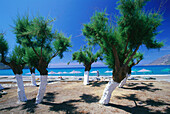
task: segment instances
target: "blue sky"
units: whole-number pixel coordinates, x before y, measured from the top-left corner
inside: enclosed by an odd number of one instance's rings
[[[77,50],[86,43],[85,38],[82,34],[82,24],[90,21],[90,18],[96,10],[101,10],[101,11],[107,8],[107,13],[112,14],[118,13],[119,12],[115,9],[117,5],[116,4],[117,0],[2,0],[0,6],[0,32],[5,32],[5,39],[8,41],[9,45],[9,51],[10,53],[16,44],[15,41],[15,36],[12,31],[13,22],[18,14],[23,15],[28,12],[30,16],[34,16],[38,15],[46,17],[56,18],[56,20],[54,24],[54,28],[64,33],[68,36],[72,35],[71,42],[73,46],[71,49],[73,51],[64,53],[64,58],[60,59],[57,57],[52,60],[49,66],[50,67],[65,67],[67,62],[71,60],[72,53]],[[143,45],[140,49],[141,52],[144,53],[144,58],[139,65],[147,64],[160,57],[165,55],[170,54],[170,33],[169,35],[170,29],[170,1],[169,1],[160,9],[164,12],[163,16],[164,20],[162,24],[158,29],[164,31],[157,36],[158,41],[163,41],[165,42],[165,46],[161,49],[158,51],[157,49],[151,50],[147,50]],[[161,0],[151,0],[147,5],[146,9],[158,9],[160,5]],[[103,62],[99,62],[92,65],[95,66],[104,66]],[[75,62],[74,62],[70,64],[70,67],[75,66],[82,66]],[[163,0],[162,1],[166,1],[167,0]]]

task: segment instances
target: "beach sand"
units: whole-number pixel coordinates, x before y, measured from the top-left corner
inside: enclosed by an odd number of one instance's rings
[[[59,81],[54,77],[49,77],[46,91],[42,104],[34,105],[36,96],[38,91],[38,87],[31,86],[30,82],[27,77],[25,80],[23,76],[24,81],[25,90],[28,101],[21,103],[17,103],[17,87],[15,86],[15,82],[1,82],[1,84],[6,90],[2,90],[8,93],[0,96],[0,113],[6,114],[15,113],[13,114],[22,113],[37,113],[35,114],[44,113],[42,114],[51,113],[59,113],[63,114],[68,113],[77,113],[108,114],[119,113],[123,114],[134,113],[170,113],[170,82],[161,81],[153,80],[128,80],[126,85],[122,88],[116,88],[112,95],[109,105],[105,106],[98,103],[102,95],[104,89],[108,81],[94,81],[90,82],[90,85],[84,86],[81,80],[78,81],[74,80],[63,80]],[[12,81],[14,78],[10,77]],[[1,76],[2,81],[3,79]]]

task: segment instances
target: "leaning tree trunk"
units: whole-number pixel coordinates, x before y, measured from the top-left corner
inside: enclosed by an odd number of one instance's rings
[[[18,98],[19,102],[23,102],[27,101],[26,95],[25,94],[24,85],[22,77],[22,74],[15,74],[16,80],[17,80],[18,92]]]
[[[24,68],[25,64],[21,65],[19,65],[12,61],[11,63],[10,61],[10,65],[9,65],[13,71],[14,72],[17,83],[18,88],[17,92],[18,90],[18,100],[19,102],[23,102],[27,101],[27,99],[25,93],[23,80],[22,75],[23,71],[21,70]]]
[[[40,82],[38,94],[36,98],[36,104],[38,104],[42,102],[46,89],[47,83],[48,73],[47,69],[46,69],[48,65],[47,65],[45,61],[41,60],[40,59],[39,66],[37,69],[40,73]]]
[[[121,82],[120,81],[119,88],[121,88],[125,85],[128,78],[129,77],[131,76],[131,70],[132,66],[128,67],[126,75],[126,76]]]
[[[126,69],[126,67],[122,67],[119,71],[120,72],[114,72],[113,75],[113,79],[110,80],[104,90],[103,95],[99,102],[100,103],[106,105],[109,103],[111,96],[112,93],[122,80],[126,77],[126,72],[127,74]]]
[[[99,103],[104,104],[108,104],[110,100],[111,96],[111,95],[113,91],[119,84],[120,83],[115,82],[112,78],[107,85],[104,90],[103,95],[99,102]]]
[[[18,89],[17,88],[18,96],[18,100],[19,102],[23,102],[27,101],[27,99],[25,94],[24,85],[23,81],[22,76],[23,71],[22,71],[25,65],[25,63],[21,64],[16,64],[15,61],[7,62],[4,57],[4,55],[2,55],[2,60],[0,61],[6,65],[10,66],[12,70],[15,75],[16,81],[17,79],[17,83]]]
[[[1,85],[0,83],[0,90],[4,89]]]
[[[126,77],[120,82],[119,87],[120,88],[121,88],[125,85],[127,80],[130,75],[126,74]]]

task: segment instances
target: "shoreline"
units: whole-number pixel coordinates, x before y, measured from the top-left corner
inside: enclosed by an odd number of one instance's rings
[[[170,82],[170,74],[166,74],[168,75],[131,75],[128,79],[128,81],[134,81],[132,80],[139,81],[163,81]],[[58,82],[82,82],[84,78],[83,76],[48,76],[48,81],[49,83]],[[9,75],[11,76],[2,75],[4,76],[0,76],[0,84],[16,84],[16,82],[15,75]],[[89,76],[89,80],[90,82],[97,81],[104,81],[108,82],[112,77],[113,76],[98,76],[100,77],[94,76]],[[24,83],[30,83],[31,85],[31,75],[29,76],[22,76]],[[37,84],[38,83],[40,82],[40,74],[39,76],[35,76]],[[149,79],[147,78],[151,78],[150,77],[155,79]]]

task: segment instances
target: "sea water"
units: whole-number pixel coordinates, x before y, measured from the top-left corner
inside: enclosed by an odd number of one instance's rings
[[[169,68],[170,70],[170,65],[164,65],[166,66],[160,65],[161,66],[156,65],[158,66],[134,66],[132,69],[132,75],[142,75],[147,74],[154,75],[158,75],[162,74],[160,75],[169,74],[170,76],[170,71],[168,72],[162,70]],[[84,76],[84,69],[83,67],[81,68],[48,68],[49,77],[50,76]],[[111,69],[107,67],[92,67],[89,74],[91,76],[95,76],[98,74],[95,72],[99,71],[99,75],[102,76],[111,76],[112,74],[112,69]],[[14,75],[11,69],[1,69],[0,72],[0,76],[7,76]],[[23,69],[23,76],[30,76],[30,70],[28,69]],[[137,72],[140,70],[143,69],[150,70],[150,72]],[[36,69],[36,75],[40,75],[40,74]]]

